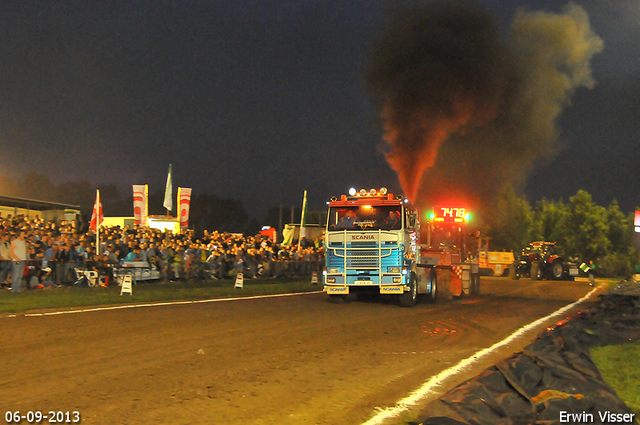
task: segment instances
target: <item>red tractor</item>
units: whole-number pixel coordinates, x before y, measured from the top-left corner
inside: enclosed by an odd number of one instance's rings
[[[574,277],[578,275],[579,270],[576,264],[567,262],[557,251],[555,242],[540,242],[533,242],[523,249],[519,257],[510,269],[510,277],[514,279],[518,279],[522,276],[529,276],[532,280],[549,279],[557,280],[568,279],[573,280]]]

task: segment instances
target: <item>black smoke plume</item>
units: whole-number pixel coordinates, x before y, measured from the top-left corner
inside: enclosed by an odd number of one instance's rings
[[[589,62],[594,54],[602,50],[602,41],[591,31],[587,14],[581,7],[570,3],[561,14],[521,10],[516,14],[508,36],[501,37],[493,16],[473,2],[432,1],[421,6],[394,12],[378,41],[374,44],[366,77],[369,91],[378,106],[388,148],[387,159],[396,172],[405,193],[411,200],[420,204],[448,201],[486,201],[506,183],[521,184],[537,160],[551,156],[557,151],[558,135],[556,121],[577,87],[593,87]]]

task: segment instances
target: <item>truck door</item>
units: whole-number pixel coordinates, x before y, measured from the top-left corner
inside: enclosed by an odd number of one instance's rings
[[[410,244],[411,248],[414,253],[416,263],[420,263],[420,242],[418,214],[417,210],[412,208],[405,209],[405,233],[411,239],[406,242]]]

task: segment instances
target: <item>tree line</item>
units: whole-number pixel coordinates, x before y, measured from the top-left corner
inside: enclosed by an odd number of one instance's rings
[[[604,276],[628,276],[635,272],[635,268],[638,264],[639,252],[634,246],[634,213],[624,214],[615,199],[606,208],[595,204],[590,194],[584,190],[580,190],[566,202],[559,200],[555,201],[544,199],[539,201],[533,206],[524,198],[518,197],[512,187],[506,187],[498,195],[491,214],[484,213],[480,225],[482,233],[489,237],[491,249],[513,251],[516,257],[522,248],[532,241],[545,241],[556,242],[559,249],[566,257],[586,262],[593,261]]]

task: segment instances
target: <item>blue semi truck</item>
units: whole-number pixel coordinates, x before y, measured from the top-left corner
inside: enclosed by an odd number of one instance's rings
[[[332,301],[342,303],[348,294],[379,294],[397,296],[402,307],[413,307],[419,295],[423,295],[430,302],[435,302],[437,297],[437,277],[436,273],[437,257],[421,257],[420,238],[420,221],[417,209],[403,195],[395,196],[383,189],[358,190],[351,189],[348,194],[333,198],[328,202],[329,206],[324,244],[326,250],[323,277],[324,289]]]

